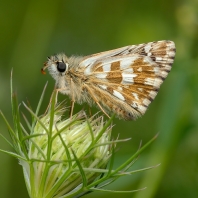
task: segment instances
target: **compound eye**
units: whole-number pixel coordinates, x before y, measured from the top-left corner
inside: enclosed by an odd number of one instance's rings
[[[65,72],[66,68],[66,64],[63,62],[57,62],[56,65],[57,63],[57,68],[59,72]]]

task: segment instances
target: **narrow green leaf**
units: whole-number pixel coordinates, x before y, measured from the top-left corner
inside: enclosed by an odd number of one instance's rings
[[[16,158],[16,159],[20,159],[21,160],[26,161],[26,159],[22,157],[21,153],[20,155],[19,155],[15,153],[8,151],[7,151],[0,149],[0,152],[4,153]]]
[[[81,164],[74,151],[71,149],[72,152],[77,165],[80,171],[83,183],[82,181],[83,185],[83,187],[86,187],[87,185],[87,180],[86,175],[84,171],[82,166],[81,165]]]
[[[121,170],[130,163],[136,158],[137,158],[139,154],[149,146],[157,137],[157,135],[155,136],[148,142],[142,147],[131,157],[124,163],[120,166],[114,171],[114,174],[120,171]]]
[[[106,192],[117,193],[124,193],[122,194],[128,193],[132,193],[144,190],[147,188],[145,187],[140,189],[128,191],[120,191],[110,190],[95,188],[91,188],[91,190],[96,191]]]
[[[35,115],[38,116],[39,111],[42,103],[43,101],[44,96],[47,86],[48,82],[47,81],[42,92],[41,96],[39,100],[39,102],[36,109]],[[34,120],[33,118],[32,125],[32,130],[30,131],[33,131],[33,127],[34,127],[37,120],[38,119],[34,119],[36,118],[33,116]]]

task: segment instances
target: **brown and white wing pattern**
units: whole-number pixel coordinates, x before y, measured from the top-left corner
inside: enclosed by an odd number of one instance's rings
[[[175,57],[175,44],[171,41],[158,41],[137,45],[133,45],[113,50],[92,55],[84,58],[78,66],[84,69],[84,74],[88,79],[85,84],[85,88],[88,92],[91,90],[94,97],[94,101],[98,103],[103,107],[110,112],[116,113],[120,117],[127,120],[135,119],[145,113],[151,101],[155,98],[162,83],[170,71]]]

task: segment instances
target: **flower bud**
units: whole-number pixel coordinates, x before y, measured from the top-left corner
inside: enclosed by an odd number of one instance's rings
[[[63,109],[58,108],[54,111],[53,122],[51,119],[51,113],[49,112],[38,121],[37,122],[34,128],[32,136],[29,141],[28,150],[29,161],[21,162],[24,170],[26,183],[29,188],[30,197],[57,197],[64,196],[70,193],[76,193],[82,186],[87,185],[94,181],[101,173],[93,170],[102,169],[106,167],[111,153],[110,152],[112,146],[109,144],[111,135],[111,127],[108,127],[104,132],[103,129],[105,124],[102,117],[93,116],[92,118],[86,119],[85,112],[82,111],[68,119],[62,119]],[[86,181],[86,184],[82,183]]]

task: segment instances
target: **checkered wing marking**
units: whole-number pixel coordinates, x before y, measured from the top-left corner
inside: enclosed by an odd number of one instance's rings
[[[93,89],[96,96],[104,107],[115,113],[121,117],[127,119],[134,119],[144,114],[152,100],[154,99],[164,79],[167,77],[168,73],[171,69],[175,54],[175,46],[173,42],[169,41],[158,41],[144,44],[129,46],[93,55],[85,59],[80,63],[85,67],[84,74],[89,76],[89,86]]]

